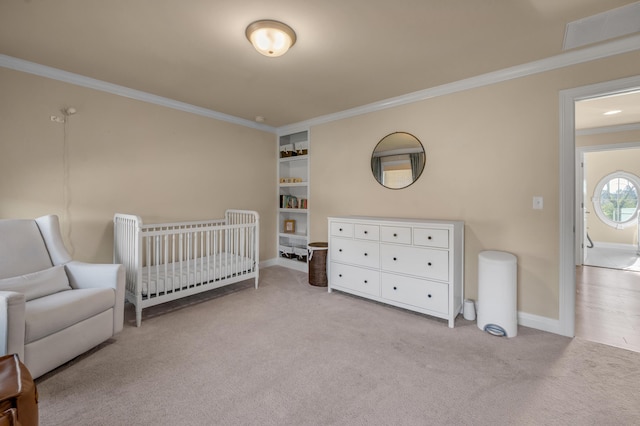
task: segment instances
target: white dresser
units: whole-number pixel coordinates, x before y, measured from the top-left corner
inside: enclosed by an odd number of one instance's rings
[[[449,327],[453,327],[456,316],[461,312],[463,304],[464,244],[464,221],[450,221],[347,216],[349,217],[328,217],[329,256],[327,260],[328,274],[328,291],[337,290],[448,320]]]

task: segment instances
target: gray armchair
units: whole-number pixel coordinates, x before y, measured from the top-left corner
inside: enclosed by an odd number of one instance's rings
[[[83,353],[122,331],[124,318],[124,269],[122,265],[84,263],[72,260],[64,245],[61,235],[58,217],[52,214],[34,220],[22,219],[0,220],[0,355],[17,353],[34,378],[38,377]]]

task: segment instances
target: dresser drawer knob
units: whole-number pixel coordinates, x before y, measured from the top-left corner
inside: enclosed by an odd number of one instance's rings
[[[339,274],[339,277],[342,277],[342,274]]]
[[[397,287],[395,286],[394,285],[393,290],[397,290]]]
[[[369,282],[366,280],[364,280],[364,283],[366,284]]]
[[[364,234],[368,234],[368,230],[367,232],[365,229]]]
[[[343,228],[339,228],[339,232],[342,232],[343,230]]]
[[[432,263],[430,262],[428,262],[428,266],[432,266]]]
[[[432,295],[430,294],[428,294],[428,298],[432,298]]]
[[[368,256],[368,252],[367,254],[365,251],[364,256]]]
[[[393,237],[397,237],[397,233],[395,233],[394,232]]]
[[[392,259],[395,261],[397,261],[397,258],[395,257]]]
[[[428,236],[428,240],[431,240],[432,238],[432,236]]]
[[[342,249],[339,249],[339,252],[342,252]]]

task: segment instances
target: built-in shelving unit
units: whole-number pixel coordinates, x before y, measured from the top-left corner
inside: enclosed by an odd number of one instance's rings
[[[307,272],[307,253],[309,222],[309,134],[307,129],[299,132],[278,136],[278,143],[278,231],[278,261],[280,265]]]

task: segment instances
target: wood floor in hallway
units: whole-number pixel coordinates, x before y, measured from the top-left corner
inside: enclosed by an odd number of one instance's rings
[[[580,266],[576,270],[576,312],[575,327],[576,337],[626,349],[640,353],[640,272],[629,271],[598,267]]]

